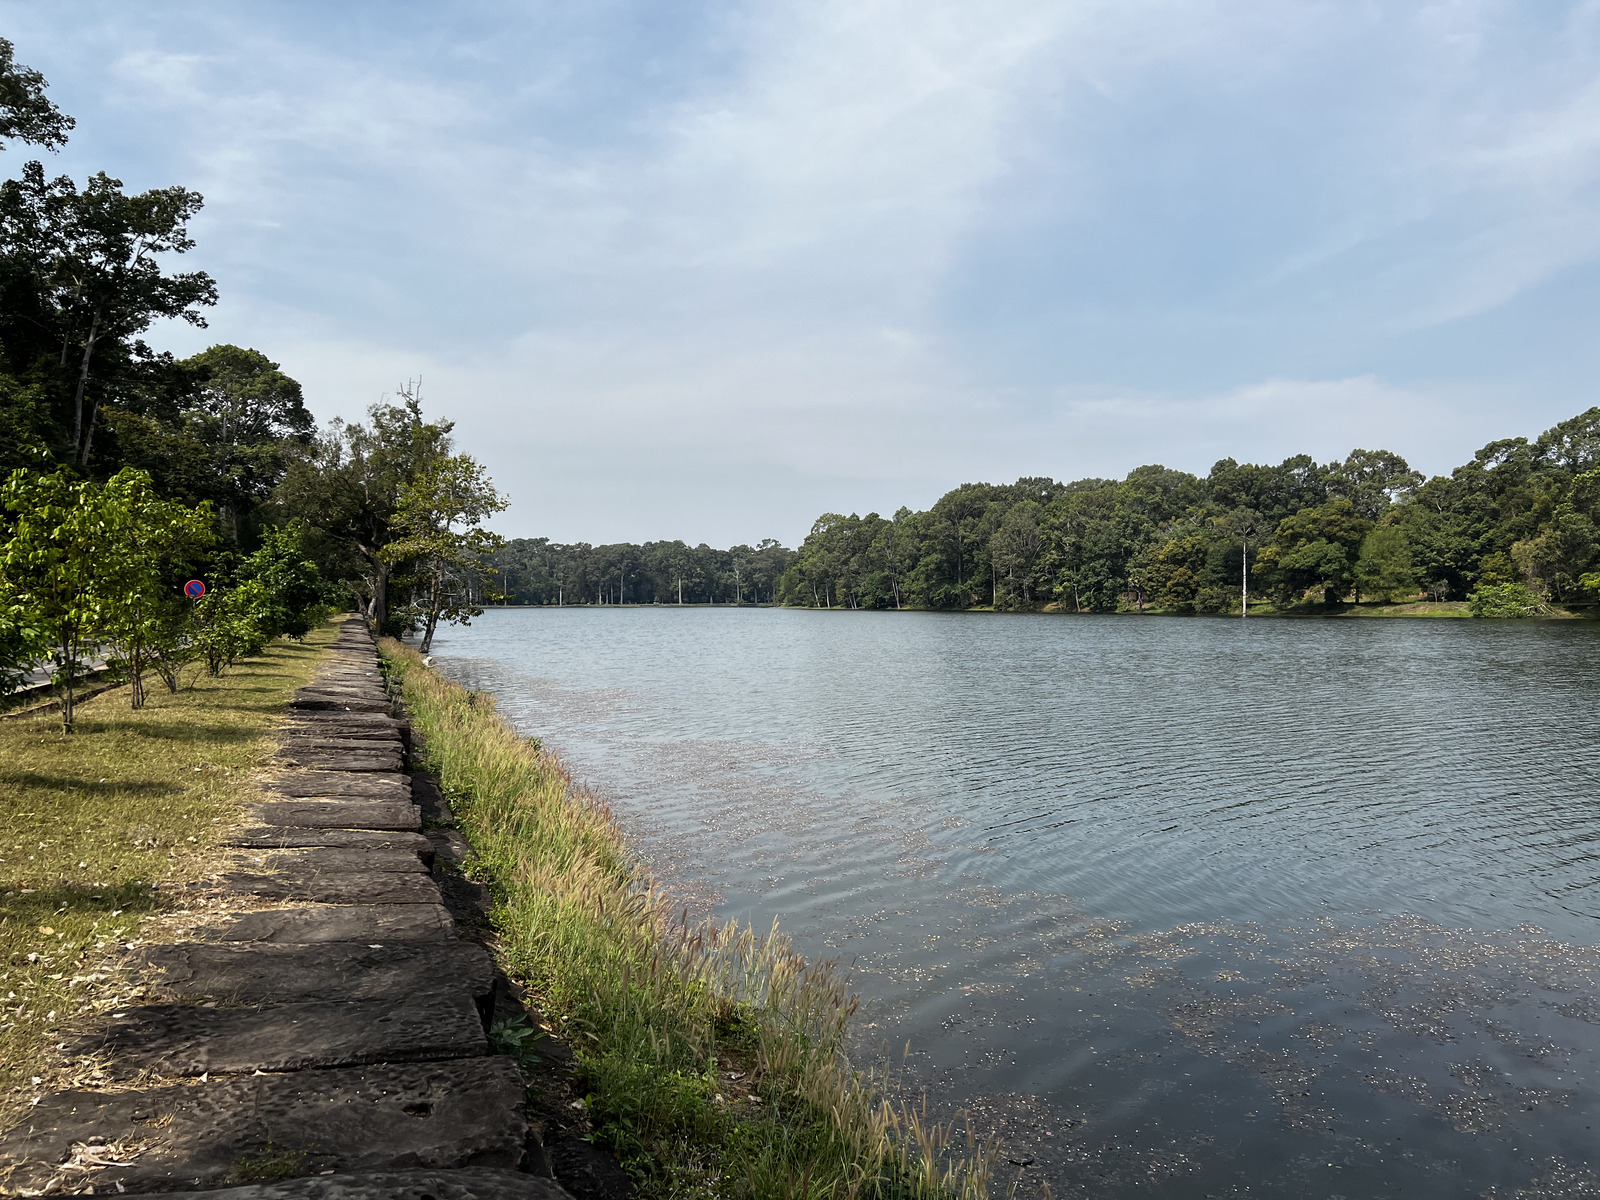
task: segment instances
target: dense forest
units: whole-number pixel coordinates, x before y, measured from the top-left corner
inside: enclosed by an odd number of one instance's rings
[[[892,517],[826,514],[817,520],[776,590],[782,604],[855,608],[1043,608],[1075,612],[1149,611],[1239,613],[1248,564],[1250,595],[1279,609],[1313,609],[1368,600],[1469,599],[1483,615],[1533,615],[1550,605],[1591,603],[1600,591],[1600,410],[1599,406],[1559,424],[1532,441],[1519,437],[1492,442],[1449,475],[1426,479],[1395,452],[1357,450],[1340,462],[1321,464],[1302,454],[1272,467],[1220,460],[1204,478],[1158,466],[1139,467],[1122,480],[1087,479],[1065,484],[1039,477],[1003,485],[963,484],[920,513],[903,508]]]
[[[415,385],[368,409],[368,421],[316,427],[297,382],[259,350],[223,344],[183,359],[151,347],[144,336],[162,320],[204,327],[219,287],[205,272],[179,269],[203,197],[178,184],[134,193],[104,170],[80,182],[33,158],[0,183],[0,693],[46,664],[68,696],[85,663],[102,658],[131,678],[136,705],[147,669],[175,688],[186,667],[216,672],[280,634],[304,633],[328,606],[359,606],[380,631],[420,630],[427,641],[439,622],[470,616],[484,591],[483,564],[500,542],[481,525],[505,505],[480,465],[452,445],[450,421],[425,419]],[[50,100],[41,74],[15,61],[13,44],[0,38],[0,152],[24,143],[54,153],[76,124]],[[190,577],[206,585],[198,602],[183,591]]]
[[[1393,451],[1354,450],[1341,462],[1322,464],[1302,454],[1272,467],[1221,460],[1204,478],[1159,466],[1139,467],[1122,480],[1025,478],[1010,484],[963,483],[923,512],[902,508],[892,517],[824,514],[795,553],[770,540],[724,551],[677,541],[595,546],[517,538],[492,559],[505,602],[520,604],[763,603],[850,609],[1046,609],[1073,612],[1238,613],[1247,580],[1253,607],[1313,611],[1364,601],[1467,600],[1483,615],[1536,615],[1553,605],[1583,605],[1600,596],[1600,408],[1592,408],[1539,436],[1494,441],[1449,475],[1426,479]]]
[[[719,551],[704,544],[692,547],[681,541],[592,546],[586,543],[562,544],[540,539],[511,539],[491,560],[490,578],[499,584],[503,603],[543,605],[668,603],[697,604],[774,603],[779,581],[795,559],[795,552],[765,538],[754,548],[742,545]]]

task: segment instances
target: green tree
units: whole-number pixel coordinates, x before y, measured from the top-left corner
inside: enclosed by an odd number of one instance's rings
[[[1359,514],[1375,522],[1392,504],[1403,500],[1425,481],[1421,473],[1412,470],[1404,458],[1390,451],[1356,449],[1351,452],[1343,463],[1331,466],[1328,471],[1328,488],[1331,494],[1348,499]]]
[[[264,583],[258,579],[250,579],[231,585],[220,585],[207,592],[194,609],[193,646],[205,663],[208,674],[217,677],[241,659],[253,657],[261,653],[272,636],[270,632],[274,609],[273,600]]]
[[[453,421],[424,421],[419,388],[409,384],[399,390],[399,403],[378,403],[368,409],[368,424],[336,422],[303,450],[290,467],[276,494],[281,514],[296,517],[325,537],[326,551],[322,564],[325,576],[348,583],[361,596],[368,621],[377,632],[399,632],[390,622],[389,580],[396,560],[386,550],[396,539],[394,522],[406,487],[421,476],[426,468],[451,454]]]
[[[66,143],[69,131],[76,125],[74,119],[62,113],[45,95],[46,81],[38,71],[15,62],[13,42],[0,37],[0,140],[17,140],[55,150]]]
[[[1469,612],[1475,617],[1500,618],[1527,618],[1543,615],[1548,609],[1541,597],[1522,584],[1515,582],[1482,586],[1474,591],[1468,599]]]
[[[98,491],[104,557],[95,580],[94,633],[113,661],[129,678],[131,707],[142,708],[145,701],[144,675],[160,656],[170,659],[180,644],[188,638],[193,603],[180,592],[186,569],[214,545],[212,514],[207,506],[195,509],[156,497],[148,474],[126,467]]]
[[[1373,523],[1357,512],[1350,500],[1342,497],[1312,509],[1306,509],[1280,522],[1270,543],[1257,555],[1258,568],[1265,574],[1277,603],[1295,603],[1314,589],[1321,592],[1323,603],[1339,603],[1353,586],[1355,561]]]
[[[1037,569],[1044,547],[1044,540],[1039,524],[1039,505],[1030,500],[1013,506],[1005,514],[990,541],[989,553],[994,569],[1005,582],[1003,597],[1007,607],[1028,607],[1033,603]],[[1000,608],[1001,596],[996,596],[995,606]]]
[[[397,539],[383,547],[382,555],[391,563],[411,562],[415,589],[413,607],[423,626],[422,651],[428,653],[439,621],[464,622],[483,611],[474,603],[473,586],[485,573],[489,557],[503,545],[502,539],[481,527],[484,518],[504,510],[507,503],[494,487],[483,467],[465,453],[425,463],[413,479],[402,486],[394,522]]]
[[[0,253],[12,271],[28,275],[37,293],[26,301],[34,311],[35,349],[40,331],[59,349],[58,389],[71,430],[65,456],[83,469],[90,463],[100,408],[117,402],[128,385],[146,372],[155,357],[137,338],[159,319],[177,319],[203,327],[200,308],[216,303],[216,284],[203,272],[168,274],[163,267],[164,256],[185,253],[195,245],[186,228],[203,203],[200,194],[175,186],[126,195],[120,181],[100,171],[80,190],[69,176],[47,179],[39,162],[25,164],[20,178],[0,183]]]
[[[16,613],[34,662],[50,659],[54,665],[52,679],[60,693],[63,727],[68,733],[74,729],[76,691],[83,676],[88,653],[93,650],[97,615],[97,584],[109,562],[105,520],[98,487],[62,469],[48,474],[19,469],[0,488],[0,500],[12,521],[11,535],[0,554],[0,587],[4,587],[6,608]]]
[[[1193,612],[1197,597],[1205,581],[1210,545],[1202,530],[1173,532],[1147,550],[1136,567],[1141,589],[1158,608],[1181,613]]]
[[[259,548],[242,562],[236,574],[237,582],[259,581],[266,594],[268,605],[263,618],[264,630],[270,638],[286,634],[300,640],[327,614],[328,584],[305,550],[307,532],[302,522],[292,521],[284,526],[267,531]]]
[[[147,469],[165,495],[195,503],[209,499],[217,509],[220,533],[237,547],[252,548],[259,538],[259,510],[282,480],[291,460],[304,449],[314,431],[314,420],[304,405],[300,385],[261,352],[222,343],[173,365],[164,377],[129,399],[109,419],[117,456],[126,463]]]
[[[1386,525],[1373,529],[1363,540],[1354,571],[1355,582],[1359,592],[1372,598],[1387,601],[1411,597],[1418,589],[1418,581],[1409,541],[1404,528],[1398,525]]]

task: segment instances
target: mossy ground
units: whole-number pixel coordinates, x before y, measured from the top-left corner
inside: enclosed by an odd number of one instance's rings
[[[97,696],[79,707],[75,733],[64,734],[56,712],[0,720],[0,1125],[52,1082],[51,1051],[67,1029],[98,1007],[105,963],[136,933],[141,920],[165,908],[165,891],[152,885],[192,878],[203,871],[212,845],[247,793],[249,772],[261,759],[290,696],[310,675],[335,630],[327,625],[300,643],[280,639],[261,658],[243,661],[217,679],[201,675],[174,695],[156,683],[143,710],[132,711],[125,686]]]

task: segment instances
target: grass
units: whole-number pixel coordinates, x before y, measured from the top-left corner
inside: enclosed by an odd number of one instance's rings
[[[293,691],[308,678],[335,630],[328,625],[300,643],[279,640],[261,658],[244,661],[219,678],[201,677],[176,695],[157,685],[143,710],[131,710],[126,686],[104,693],[79,707],[76,732],[63,735],[57,712],[0,720],[0,1126],[43,1089],[62,1083],[51,1056],[63,1029],[99,1007],[107,982],[106,964],[119,947],[136,936],[140,921],[169,906],[157,884],[199,876],[218,830],[226,826]]]
[[[416,653],[389,639],[380,644],[391,674],[402,677],[410,715],[473,850],[470,872],[492,888],[503,968],[538,997],[548,1018],[575,1050],[597,1141],[616,1150],[644,1197],[706,1196],[730,1200],[985,1197],[996,1148],[885,1099],[842,1055],[856,1001],[834,960],[807,962],[776,929],[763,936],[734,924],[692,926],[669,907],[627,848],[608,809],[574,787],[559,759],[513,731],[486,694],[467,692],[428,669]]]
[[[1471,614],[1466,601],[1440,601],[1424,600],[1395,603],[1364,603],[1350,607],[1343,615],[1354,617],[1410,617],[1433,618],[1470,618]]]

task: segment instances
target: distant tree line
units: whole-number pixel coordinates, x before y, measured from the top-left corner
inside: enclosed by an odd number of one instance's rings
[[[779,581],[793,561],[796,553],[767,538],[753,548],[743,544],[721,551],[702,544],[693,548],[682,541],[600,545],[554,543],[545,538],[509,540],[489,561],[488,578],[497,583],[503,603],[536,605],[695,604],[773,604]]]
[[[921,513],[903,507],[892,517],[824,514],[776,584],[778,602],[809,607],[966,609],[973,608],[1219,613],[1240,611],[1247,554],[1251,594],[1284,609],[1420,597],[1472,599],[1474,613],[1529,616],[1551,603],[1584,603],[1600,595],[1600,411],[1597,406],[1530,440],[1516,437],[1492,442],[1449,475],[1426,479],[1392,451],[1353,450],[1342,462],[1322,464],[1302,454],[1271,467],[1221,459],[1204,478],[1159,466],[1141,466],[1122,480],[1025,478],[1010,484],[963,483]]]

